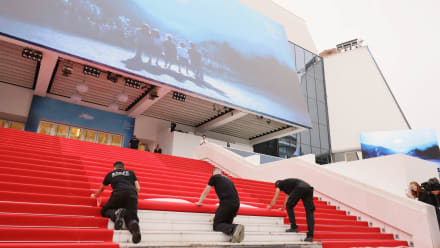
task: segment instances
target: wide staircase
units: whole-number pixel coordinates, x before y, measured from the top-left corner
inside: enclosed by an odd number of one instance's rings
[[[231,245],[227,236],[221,233],[212,231],[211,219],[218,203],[214,190],[209,195],[202,206],[195,205],[212,172],[212,165],[202,161],[133,150],[8,129],[0,128],[0,248],[9,247],[93,247],[111,248],[122,247],[171,247],[192,246],[217,247]],[[285,233],[288,221],[285,211],[277,210],[285,200],[282,196],[272,210],[265,209],[274,192],[274,185],[270,183],[232,178],[237,188],[241,202],[241,207],[235,222],[245,225],[246,231],[245,241],[238,246],[259,247],[321,247],[330,248],[359,247],[406,247],[408,242],[395,240],[392,234],[381,233],[379,228],[369,227],[367,222],[357,221],[356,216],[351,216],[315,198],[316,212],[315,243],[303,242],[307,228],[304,209],[301,201],[295,209],[300,233]],[[141,186],[139,197],[139,213],[142,235],[142,243],[133,245],[128,230],[113,231],[113,223],[101,217],[99,204],[104,205],[112,191],[108,187],[98,200],[90,198],[90,194],[94,192],[102,182],[103,178],[112,168],[112,164],[118,160],[123,161],[127,168],[135,171]]]

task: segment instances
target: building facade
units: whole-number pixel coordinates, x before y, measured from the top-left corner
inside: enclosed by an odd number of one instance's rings
[[[327,98],[325,82],[323,59],[319,56],[291,42],[290,44],[292,56],[295,63],[303,94],[307,102],[308,110],[312,120],[313,128],[303,132],[265,142],[254,146],[255,152],[287,158],[300,155],[314,154],[316,157],[316,162],[322,164],[331,163],[331,148],[329,132],[329,123],[327,107]]]

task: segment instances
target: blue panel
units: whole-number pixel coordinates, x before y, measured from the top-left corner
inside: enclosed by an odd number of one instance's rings
[[[40,120],[46,120],[68,124],[120,134],[124,135],[124,147],[126,147],[133,134],[134,128],[134,118],[114,113],[103,111],[69,103],[53,99],[38,96],[34,96],[25,129],[27,131],[37,132]]]
[[[427,160],[438,164],[440,169],[440,152],[436,135],[435,129],[419,129],[415,130],[411,130],[395,131],[383,132],[361,133],[361,145],[363,158],[369,158],[394,154],[405,154]]]
[[[296,70],[284,29],[281,25],[234,0],[178,0],[156,1],[134,0],[117,1],[113,0],[41,0],[37,1],[15,0],[4,2],[0,8],[0,34],[30,42],[34,44],[108,66],[186,91],[195,93],[232,106],[268,116],[305,127],[311,127],[310,118],[306,110],[306,104],[300,90]]]

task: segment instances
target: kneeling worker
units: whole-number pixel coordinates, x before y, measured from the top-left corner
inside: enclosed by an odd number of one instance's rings
[[[121,230],[123,225],[123,220],[125,220],[126,225],[131,233],[133,243],[139,243],[141,240],[141,235],[139,225],[139,220],[137,214],[138,203],[137,194],[141,188],[134,172],[130,170],[125,170],[122,162],[118,161],[114,163],[113,170],[106,175],[102,184],[99,188],[96,193],[91,195],[92,199],[98,197],[104,189],[104,187],[110,184],[113,189],[111,196],[106,204],[102,207],[101,212],[102,216],[109,218],[115,223],[115,230]]]
[[[283,208],[286,208],[289,218],[291,224],[291,228],[286,230],[286,232],[298,232],[298,227],[296,224],[295,214],[293,209],[297,204],[300,199],[302,199],[305,208],[308,230],[307,235],[305,241],[313,241],[314,227],[314,215],[315,207],[313,201],[313,187],[304,181],[297,179],[292,178],[288,179],[275,181],[276,190],[273,198],[270,204],[266,208],[272,208],[275,204],[278,198],[281,190],[287,195],[284,202]]]
[[[232,235],[231,242],[236,243],[241,242],[244,238],[244,226],[239,224],[232,224],[235,216],[236,216],[240,206],[240,203],[237,191],[233,183],[230,179],[225,176],[221,174],[221,169],[217,168],[214,168],[213,175],[210,179],[198,202],[195,204],[201,206],[203,201],[209,193],[212,187],[214,187],[220,202],[218,209],[216,211],[215,216],[213,222],[213,231],[220,231],[228,235]]]

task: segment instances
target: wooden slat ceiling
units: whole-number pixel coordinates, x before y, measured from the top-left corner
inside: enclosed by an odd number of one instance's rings
[[[22,57],[23,47],[10,43],[4,41],[0,41],[0,82],[8,83],[32,89],[33,88],[37,65],[36,61],[26,58]]]
[[[165,120],[195,127],[219,114],[218,109],[220,109],[223,113],[226,109],[223,105],[215,104],[216,111],[214,111],[214,104],[211,102],[189,96],[187,96],[185,102],[183,102],[172,99],[173,92],[170,92],[162,98],[145,112],[142,114],[148,116]],[[286,125],[272,120],[268,123],[268,119],[259,119],[262,117],[252,114],[248,114],[248,115],[219,127],[212,130],[211,131],[239,138],[247,139],[282,128],[286,128]]]
[[[239,138],[250,139],[256,136],[261,135],[265,133],[268,133],[275,130],[280,129],[287,127],[287,125],[282,123],[271,120],[265,119],[266,118],[261,119],[261,117],[253,114],[249,114],[241,118],[228,123],[212,130],[211,131]]]
[[[82,94],[82,101],[88,102],[104,106],[108,106],[112,103],[115,102],[119,104],[121,110],[124,110],[139,98],[149,88],[139,89],[133,88],[125,85],[125,81],[123,77],[120,77],[116,84],[107,79],[107,72],[101,72],[99,78],[89,75],[83,73],[83,65],[81,64],[72,62],[64,59],[60,59],[55,76],[51,85],[49,93],[67,97],[70,97],[77,92],[76,87],[79,84],[85,82],[88,86],[88,93]],[[129,97],[127,103],[123,103],[117,102],[117,96],[123,92],[127,93]],[[72,67],[74,72],[68,76],[64,76],[62,72],[64,64],[65,65]],[[147,83],[149,81],[143,81]]]
[[[215,111],[214,108],[214,103],[201,99],[190,96],[186,96],[186,98],[184,102],[173,99],[173,90],[167,94],[167,95],[163,97],[156,103],[143,113],[144,115],[156,118],[167,120],[178,123],[195,127],[211,118],[227,110],[224,105],[215,104]]]

